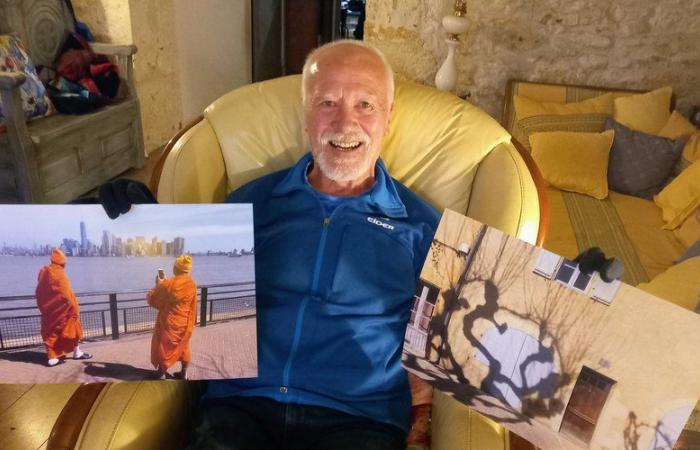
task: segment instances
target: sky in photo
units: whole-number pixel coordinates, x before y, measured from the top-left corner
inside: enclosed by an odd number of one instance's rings
[[[134,205],[128,213],[114,220],[109,219],[101,205],[0,205],[0,245],[31,247],[42,245],[58,246],[66,238],[80,240],[80,221],[85,222],[88,239],[99,246],[102,241],[102,235],[104,230],[124,239],[143,235],[149,242],[156,236],[159,240],[170,241],[179,236],[185,238],[185,248],[186,252],[219,251],[230,251],[234,249],[249,249],[253,247],[253,227],[252,204],[224,204],[188,205],[180,204],[175,205]]]

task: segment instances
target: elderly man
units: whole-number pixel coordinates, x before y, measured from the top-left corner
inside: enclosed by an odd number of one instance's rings
[[[73,352],[73,359],[90,359],[92,355],[86,352],[81,351],[78,344],[83,335],[83,331],[80,321],[80,308],[77,300],[65,271],[67,257],[61,249],[55,248],[51,252],[50,264],[41,268],[35,293],[37,304],[41,314],[41,334],[46,348],[49,367],[53,367],[64,361],[62,357],[69,352]]]
[[[416,281],[437,224],[439,214],[412,192],[390,177],[379,157],[383,139],[389,129],[394,90],[393,73],[382,55],[375,49],[355,41],[341,41],[321,47],[310,54],[303,70],[303,97],[306,128],[312,148],[293,168],[260,178],[229,194],[228,202],[253,202],[256,246],[256,277],[259,314],[259,375],[257,379],[210,381],[202,403],[202,421],[195,431],[194,448],[231,448],[404,449],[410,411],[410,395],[406,373],[400,363],[404,334]]]
[[[175,374],[176,378],[186,379],[188,366],[191,359],[190,341],[196,320],[196,306],[197,286],[190,274],[192,267],[192,258],[188,255],[183,255],[176,258],[173,268],[174,277],[163,279],[156,275],[154,288],[147,293],[147,303],[158,310],[156,321],[151,343],[151,362],[158,372],[158,378],[164,379],[170,377],[168,369],[179,360],[181,364],[181,371]]]
[[[306,129],[312,149],[292,168],[257,179],[228,195],[227,202],[253,203],[255,231],[259,374],[255,379],[210,381],[201,403],[199,422],[192,433],[191,448],[278,449],[404,449],[411,407],[408,377],[400,362],[404,335],[416,282],[439,219],[434,209],[389,175],[379,156],[390,122],[394,91],[393,73],[380,52],[358,41],[339,41],[320,47],[309,55],[303,71],[303,98]],[[151,202],[153,196],[141,185],[125,180],[102,186],[99,198],[111,218],[127,211],[130,202]]]

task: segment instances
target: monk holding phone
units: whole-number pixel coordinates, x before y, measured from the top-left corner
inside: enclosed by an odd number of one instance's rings
[[[179,360],[181,363],[181,371],[175,374],[176,378],[186,379],[188,366],[191,360],[190,342],[196,319],[196,300],[197,286],[190,274],[192,267],[192,258],[188,255],[182,255],[175,260],[173,270],[174,276],[170,278],[163,278],[158,274],[155,278],[155,287],[147,295],[147,303],[158,310],[151,346],[151,361],[158,373],[158,378],[163,379],[171,377],[167,370]]]

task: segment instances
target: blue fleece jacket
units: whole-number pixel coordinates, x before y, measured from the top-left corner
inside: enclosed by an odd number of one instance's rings
[[[264,396],[283,402],[324,406],[408,429],[410,412],[410,394],[406,373],[401,366],[402,345],[417,280],[439,219],[436,211],[407,188],[390,177],[381,161],[376,165],[376,183],[369,192],[344,201],[327,217],[316,192],[307,182],[305,173],[312,156],[308,153],[293,168],[260,178],[231,193],[226,201],[238,203],[252,202],[254,211],[258,335],[258,379],[210,381],[205,399],[233,396]]]

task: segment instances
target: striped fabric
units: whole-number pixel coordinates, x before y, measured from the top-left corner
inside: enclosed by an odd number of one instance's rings
[[[524,140],[521,143],[530,151],[530,145],[529,138],[532,133],[558,131],[581,132],[587,132],[598,133],[604,131],[605,122],[610,115],[602,113],[582,113],[580,114],[566,114],[562,115],[552,114],[535,116],[529,117],[519,120],[517,125],[522,132]]]
[[[643,282],[648,282],[649,278],[631,242],[625,232],[624,226],[613,204],[609,199],[597,200],[586,195],[561,191],[565,202],[571,223],[576,236],[577,244],[580,250],[596,246],[601,248],[605,253],[607,257],[617,257],[623,262],[625,269],[623,277],[623,281],[633,286]]]
[[[503,125],[511,134],[515,139],[524,144],[527,144],[527,135],[521,127],[515,122],[515,109],[513,103],[513,95],[520,95],[540,101],[567,103],[579,102],[585,100],[610,92],[620,96],[630,95],[631,92],[602,88],[593,88],[528,82],[522,81],[517,81],[512,84],[512,91],[510,97],[505,99],[504,115],[501,121]]]

